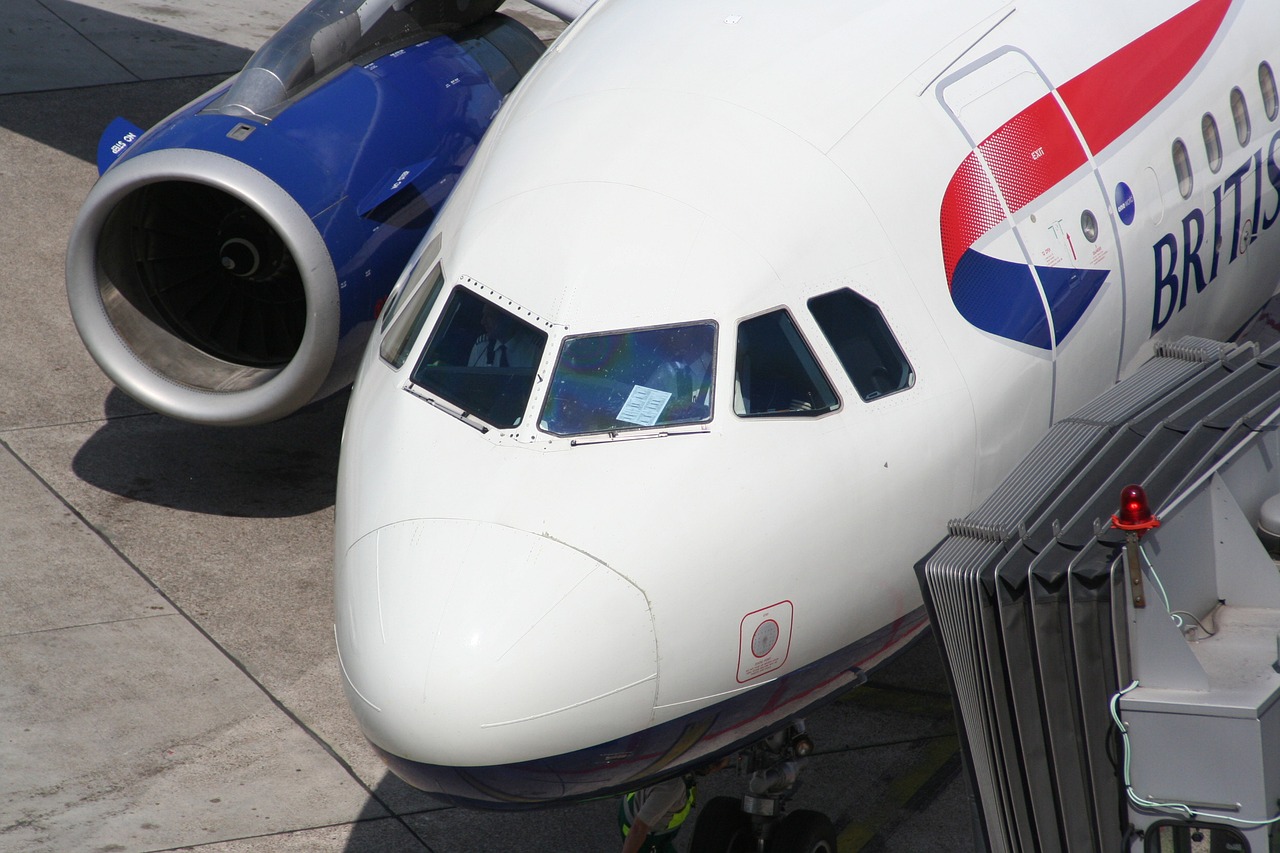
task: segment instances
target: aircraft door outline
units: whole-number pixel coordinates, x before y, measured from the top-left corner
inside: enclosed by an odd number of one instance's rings
[[[972,150],[953,178],[944,198],[941,224],[948,281],[955,306],[968,321],[983,330],[1046,353],[1053,362],[1052,418],[1069,413],[1093,395],[1092,383],[1077,381],[1089,375],[1118,375],[1121,363],[1125,281],[1119,227],[1094,155],[1057,89],[1030,56],[1008,45],[945,77],[936,88],[939,101]],[[1101,313],[1107,318],[1082,324],[1083,317]],[[1080,177],[1086,166],[1093,180]]]

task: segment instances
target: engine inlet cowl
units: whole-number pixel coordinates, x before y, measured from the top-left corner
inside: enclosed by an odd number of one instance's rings
[[[145,185],[129,195],[115,207],[100,233],[98,254],[109,267],[108,277],[133,308],[197,349],[233,364],[259,368],[280,368],[288,364],[299,348],[307,324],[304,286],[297,265],[281,237],[261,215],[241,200],[218,189],[201,184],[171,181]]]
[[[215,153],[184,148],[145,152],[110,169],[92,190],[72,231],[67,260],[68,293],[74,321],[92,356],[122,390],[158,412],[186,420],[227,425],[263,422],[284,416],[310,401],[330,374],[338,346],[339,306],[335,272],[325,243],[297,202],[270,179],[243,163]]]

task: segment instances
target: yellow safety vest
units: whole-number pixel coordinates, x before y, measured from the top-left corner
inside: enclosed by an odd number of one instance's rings
[[[687,787],[687,796],[684,806],[672,816],[665,828],[654,827],[651,831],[656,832],[667,833],[676,831],[688,817],[695,803],[696,795],[696,785],[689,783]],[[625,838],[628,834],[643,803],[637,803],[638,792],[632,792],[625,795],[622,800],[620,820],[622,833]]]

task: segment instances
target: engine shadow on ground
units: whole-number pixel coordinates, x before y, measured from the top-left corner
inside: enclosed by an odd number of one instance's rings
[[[144,411],[119,390],[112,390],[105,403],[107,422],[82,445],[72,461],[73,472],[83,481],[102,490],[133,500],[185,511],[232,517],[281,518],[305,515],[334,505],[340,440],[348,396],[346,391],[311,405],[281,421],[258,426],[234,428],[193,425]]]

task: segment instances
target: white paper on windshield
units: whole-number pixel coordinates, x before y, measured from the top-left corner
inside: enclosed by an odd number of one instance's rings
[[[635,385],[630,393],[626,402],[615,418],[622,422],[644,426],[654,426],[672,395],[672,393],[639,385]]]

